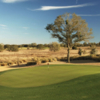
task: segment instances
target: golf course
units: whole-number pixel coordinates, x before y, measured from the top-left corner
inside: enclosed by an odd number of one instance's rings
[[[0,72],[0,100],[99,100],[100,96],[100,66],[94,65],[82,65],[64,64],[57,64],[53,65],[43,65],[35,67],[24,68],[14,69],[7,71]]]

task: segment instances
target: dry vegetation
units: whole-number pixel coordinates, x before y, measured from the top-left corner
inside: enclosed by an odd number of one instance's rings
[[[12,65],[17,64],[17,65],[29,63],[27,64],[36,64],[34,63],[39,64],[42,62],[48,62],[48,61],[50,62],[58,60],[61,58],[67,57],[67,48],[62,47],[59,51],[55,52],[51,51],[53,52],[49,51],[49,49],[40,50],[36,49],[31,49],[27,50],[25,49],[21,49],[17,52],[12,52],[6,51],[0,52],[0,64],[1,66]],[[70,51],[70,55],[71,57],[74,56],[73,58],[80,55],[78,55],[78,50],[80,47],[78,47],[77,50],[72,50]],[[90,54],[90,47],[81,47],[84,52],[84,50],[86,50],[86,54],[82,55],[83,56],[91,55]],[[98,54],[100,54],[100,47],[97,47]],[[37,62],[34,62],[35,61]]]

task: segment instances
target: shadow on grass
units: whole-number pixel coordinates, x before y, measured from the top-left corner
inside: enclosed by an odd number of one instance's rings
[[[35,87],[18,88],[12,88],[8,87],[0,86],[0,96],[1,100],[34,100],[32,99],[37,100],[99,100],[100,98],[100,74],[95,74],[91,75],[84,76],[77,78],[67,81],[55,84],[45,86]]]

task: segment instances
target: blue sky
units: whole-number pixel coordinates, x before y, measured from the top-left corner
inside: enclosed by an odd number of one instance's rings
[[[100,42],[100,0],[0,0],[0,43],[9,44],[22,44],[35,43],[40,44],[38,43],[43,43],[43,44],[57,41],[57,39],[51,38],[50,32],[49,34],[48,31],[45,30],[46,25],[52,23],[53,23],[57,16],[61,15],[67,12],[70,13],[75,13],[81,16],[83,20],[84,18],[88,24],[88,27],[93,29],[93,33],[94,39],[90,40],[90,42]]]

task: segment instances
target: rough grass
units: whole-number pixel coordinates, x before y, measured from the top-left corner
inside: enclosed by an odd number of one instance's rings
[[[99,66],[75,65],[50,65],[48,70],[48,66],[43,66],[31,68],[21,69],[14,70],[0,73],[0,99],[3,100],[43,100],[99,100],[100,96],[100,68]]]

